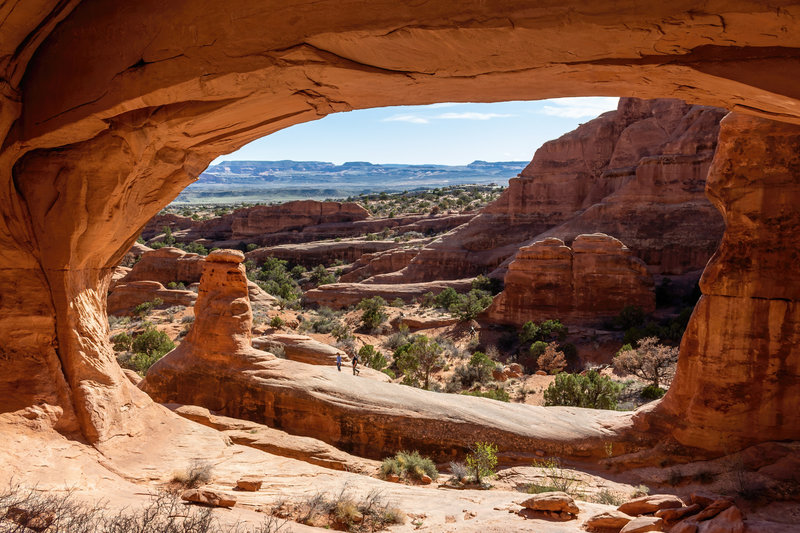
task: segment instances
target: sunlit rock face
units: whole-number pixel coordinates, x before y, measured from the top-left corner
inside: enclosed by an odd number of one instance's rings
[[[800,42],[800,6],[789,3],[778,8],[756,1],[698,3],[685,1],[622,5],[618,2],[503,2],[501,6],[477,0],[457,3],[436,0],[412,7],[400,2],[362,3],[354,0],[290,1],[274,6],[255,0],[208,2],[143,0],[124,4],[90,0],[0,2],[0,308],[0,387],[3,415],[37,427],[52,426],[96,442],[144,431],[143,417],[167,416],[125,378],[107,341],[106,294],[111,272],[144,226],[215,158],[263,135],[334,112],[374,106],[459,101],[494,101],[602,94],[647,98],[670,97],[793,123],[800,123],[800,94],[796,80]],[[664,402],[676,410],[690,406],[698,389],[688,387],[695,358],[718,357],[700,344],[682,360],[676,393]],[[718,342],[745,321],[728,314],[714,322],[696,313],[693,326]],[[761,330],[755,322],[743,329],[756,341],[776,347],[758,353],[780,362],[788,333]],[[740,396],[729,412],[751,408],[764,398]],[[764,203],[783,198],[785,182],[763,191]],[[774,153],[764,153],[758,164],[767,180]],[[758,281],[768,272],[755,269],[753,287],[775,280]],[[785,412],[775,427],[794,428]],[[775,391],[790,390],[793,384],[777,379]],[[756,243],[769,242],[766,231],[755,233]],[[765,320],[763,313],[753,313],[751,321]],[[731,274],[720,268],[719,280]],[[784,222],[769,219],[764,227]],[[761,437],[792,432],[785,429]]]
[[[654,283],[643,262],[637,258],[618,240],[604,234],[585,234],[577,237],[570,248],[559,239],[549,238],[521,248],[510,265],[505,280],[505,288],[494,300],[483,316],[490,322],[520,326],[531,320],[539,322],[556,317],[568,324],[576,322],[598,322],[616,315],[626,306],[635,305],[650,313],[655,309]]]
[[[401,283],[435,278],[454,279],[493,272],[493,276],[502,278],[519,248],[550,237],[562,239],[569,244],[580,234],[602,232],[618,238],[646,263],[653,274],[679,274],[702,269],[718,245],[724,230],[723,219],[704,194],[705,178],[715,149],[719,122],[726,112],[722,109],[690,105],[675,99],[646,100],[622,98],[616,111],[609,112],[542,146],[518,178],[510,179],[508,190],[469,223],[445,235],[428,246],[402,271],[377,277],[377,281]]]
[[[708,265],[701,280],[702,297],[694,312],[682,342],[677,377],[661,406],[664,411],[676,417],[673,434],[680,443],[697,448],[721,452],[768,440],[800,439],[800,415],[797,408],[800,395],[800,234],[797,229],[800,225],[800,127],[733,113],[723,120],[718,150],[708,178],[707,188],[709,196],[725,217],[726,233],[721,246]]]

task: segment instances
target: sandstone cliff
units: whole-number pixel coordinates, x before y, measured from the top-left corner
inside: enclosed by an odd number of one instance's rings
[[[677,100],[661,99],[648,101],[623,97],[616,111],[606,113],[558,139],[544,144],[518,178],[512,179],[506,192],[467,224],[452,231],[431,243],[400,272],[377,276],[376,282],[398,283],[431,279],[455,279],[490,272],[510,259],[520,247],[546,237],[557,237],[569,243],[580,233],[602,232],[620,239],[656,273],[678,274],[702,268],[715,249],[724,229],[722,219],[704,195],[705,176],[715,149],[719,120],[725,115],[723,110],[686,104]],[[506,264],[494,276],[503,277]]]
[[[603,234],[578,235],[570,248],[559,239],[549,238],[521,248],[509,266],[505,279],[505,288],[494,300],[483,316],[490,322],[520,326],[530,320],[538,322],[555,318],[567,323],[599,321],[616,315],[627,305],[639,306],[648,313],[655,309],[653,280],[642,261],[636,257],[618,240]]]

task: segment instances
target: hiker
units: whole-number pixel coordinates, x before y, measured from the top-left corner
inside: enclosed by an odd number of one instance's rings
[[[357,367],[358,365],[358,356],[359,355],[355,354],[352,357],[352,361],[353,375],[357,375],[360,374],[360,369],[359,371]]]
[[[337,353],[336,362],[337,368],[339,372],[341,372],[341,368],[342,360],[341,353]]]

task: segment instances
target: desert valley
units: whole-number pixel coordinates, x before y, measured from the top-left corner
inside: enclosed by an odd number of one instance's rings
[[[413,8],[387,2],[368,8],[344,1],[290,2],[271,11],[255,1],[153,3],[113,6],[91,0],[0,2],[0,244],[0,532],[289,532],[319,531],[784,533],[800,531],[800,284],[797,228],[800,223],[800,102],[794,86],[800,63],[800,5],[653,5],[644,10],[611,2],[541,5],[431,2]],[[406,103],[519,100],[593,94],[623,95],[617,107],[540,146],[529,163],[477,161],[463,166],[263,161],[208,163],[256,138],[336,112]]]

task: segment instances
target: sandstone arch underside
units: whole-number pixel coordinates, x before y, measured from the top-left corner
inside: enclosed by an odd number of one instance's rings
[[[153,403],[124,379],[106,339],[105,300],[109,274],[147,220],[169,202],[217,156],[279,129],[340,111],[377,106],[455,101],[493,101],[588,95],[675,97],[734,110],[723,128],[708,190],[728,222],[728,233],[703,282],[704,297],[684,339],[676,387],[653,412],[640,413],[640,424],[661,420],[679,444],[717,452],[767,439],[800,439],[800,357],[796,343],[800,334],[796,272],[800,130],[800,4],[793,2],[714,1],[692,2],[545,1],[461,2],[334,1],[265,3],[259,0],[105,2],[101,0],[0,1],[0,362],[0,412],[100,441],[137,431]]]

